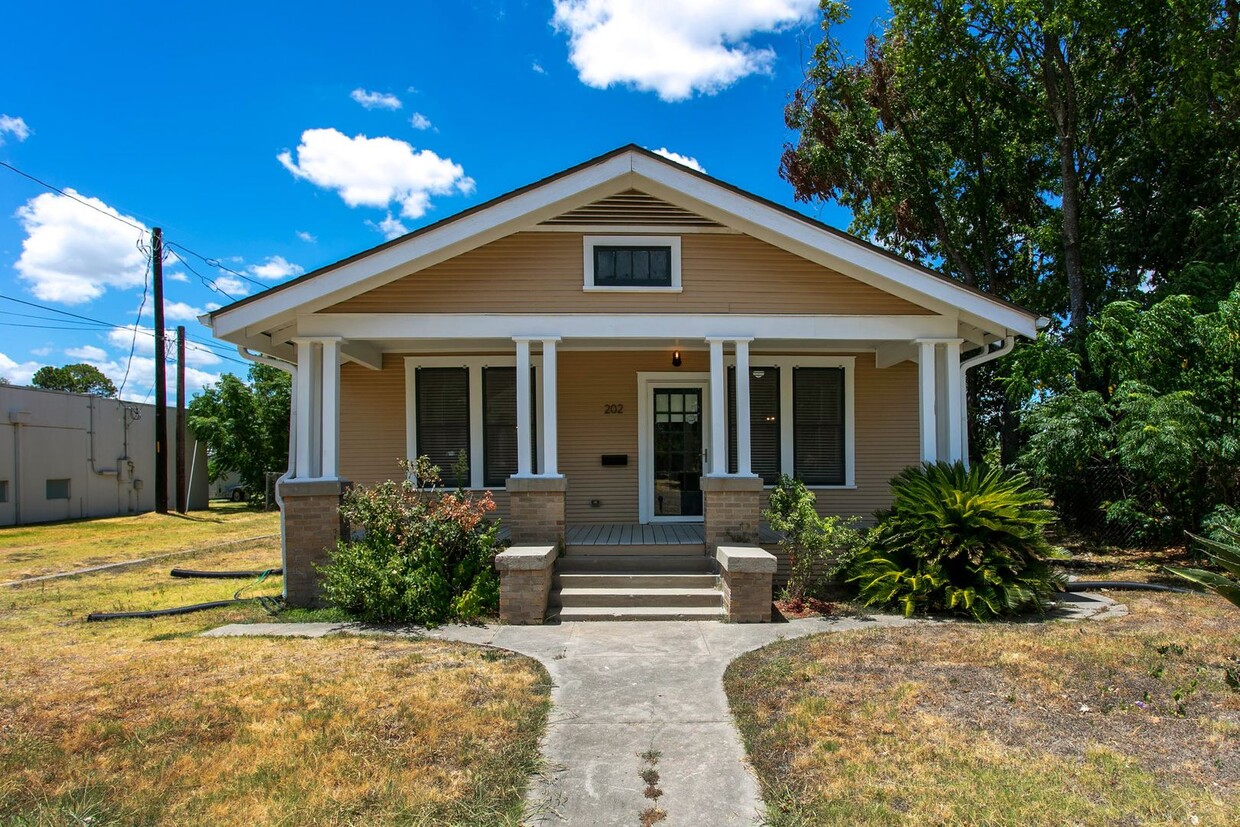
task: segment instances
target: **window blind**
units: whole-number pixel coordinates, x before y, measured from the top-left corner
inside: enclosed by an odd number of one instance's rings
[[[844,370],[840,368],[793,368],[793,399],[794,473],[808,485],[841,485],[845,483],[844,412]]]
[[[469,479],[458,480],[453,470],[460,452],[464,451],[468,462],[472,460],[469,456],[469,368],[419,368],[416,373],[416,446],[418,455],[428,457],[432,463],[440,467],[444,485],[467,487],[470,483]]]
[[[763,479],[764,484],[775,485],[781,472],[781,447],[779,415],[780,375],[778,367],[754,366],[750,372],[750,430],[752,471]],[[737,454],[736,371],[733,367],[728,369],[727,384],[728,428],[728,465],[730,473],[736,473],[738,466]]]

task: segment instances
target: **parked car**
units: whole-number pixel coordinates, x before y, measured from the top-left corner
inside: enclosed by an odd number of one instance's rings
[[[241,502],[248,499],[248,495],[246,490],[244,484],[238,483],[226,486],[223,490],[223,495],[233,502]]]

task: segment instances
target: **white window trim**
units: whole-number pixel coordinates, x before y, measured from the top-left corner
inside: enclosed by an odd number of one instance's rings
[[[630,235],[615,236],[587,235],[583,237],[583,265],[584,281],[583,290],[589,292],[642,292],[665,293],[682,291],[681,268],[681,240],[679,236],[648,235],[644,236]],[[594,265],[595,261],[594,250],[595,246],[627,246],[631,247],[654,246],[669,246],[671,251],[671,286],[596,286],[594,282],[595,278]]]
[[[751,370],[770,366],[780,368],[780,461],[781,473],[790,474],[794,471],[795,452],[794,448],[793,389],[793,369],[799,367],[835,367],[844,369],[844,416],[845,482],[841,485],[812,485],[807,487],[813,490],[856,490],[855,429],[855,356],[809,356],[767,355],[751,350],[749,358]],[[735,355],[725,356],[725,369],[735,367]],[[726,404],[723,412],[725,433],[731,428]],[[766,484],[767,490],[774,487]]]
[[[654,517],[653,512],[653,466],[653,412],[651,404],[652,391],[656,388],[665,387],[675,388],[701,386],[704,392],[702,401],[703,423],[703,455],[708,450],[711,423],[710,372],[638,372],[638,435],[639,441],[638,464],[639,499],[639,523],[703,522],[703,516],[681,517]],[[707,464],[704,460],[702,477],[707,476]]]
[[[482,369],[486,367],[516,367],[515,355],[498,355],[444,356],[410,356],[405,358],[406,459],[412,462],[417,459],[416,374],[417,368],[467,368],[469,372],[470,484],[467,490],[506,490],[506,486],[485,486]],[[531,364],[535,373],[535,415],[539,444],[541,444],[543,429],[541,356],[531,355]]]

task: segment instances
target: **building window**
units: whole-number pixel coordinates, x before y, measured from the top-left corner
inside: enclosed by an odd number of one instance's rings
[[[482,371],[483,461],[483,485],[490,487],[504,487],[508,477],[518,472],[517,449],[516,367],[483,367]],[[536,472],[537,445],[536,428],[531,427],[531,471]],[[536,391],[533,370],[530,376],[531,424],[536,423],[535,410]]]
[[[680,238],[671,236],[585,236],[585,290],[654,291],[678,291],[680,287]]]
[[[8,480],[0,480],[0,503],[6,503],[9,501],[8,488]]]
[[[846,480],[845,421],[845,392],[844,369],[835,367],[798,367],[793,369],[793,440],[794,474],[808,485],[844,485]]]
[[[779,367],[770,366],[752,366],[750,372],[750,419],[751,469],[768,485],[775,485],[781,472],[780,373]],[[737,473],[736,410],[736,368],[731,366],[728,370],[727,405],[728,415],[729,473]]]
[[[70,479],[47,479],[46,483],[45,496],[47,500],[70,500]]]
[[[416,448],[418,456],[426,456],[435,465],[439,466],[444,483],[450,486],[469,487],[470,479],[458,480],[454,471],[461,453],[465,454],[466,462],[470,462],[469,385],[469,368],[455,368],[419,368],[416,373]]]

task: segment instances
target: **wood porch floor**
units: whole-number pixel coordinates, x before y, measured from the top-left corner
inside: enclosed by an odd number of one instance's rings
[[[609,524],[568,526],[565,538],[566,545],[588,546],[592,545],[599,546],[618,545],[622,546],[704,544],[704,531],[701,523],[668,523],[652,524],[615,523]],[[779,535],[764,524],[760,528],[760,543],[778,543]]]

